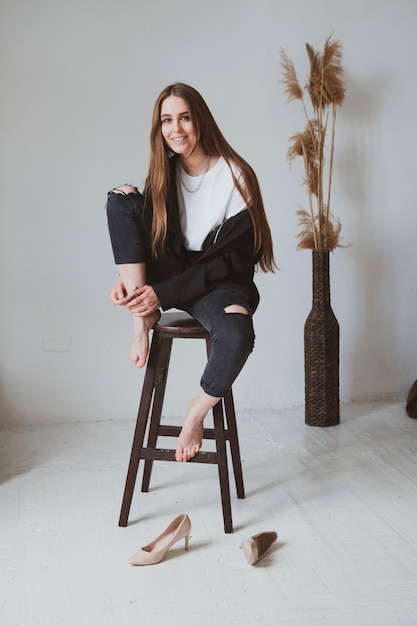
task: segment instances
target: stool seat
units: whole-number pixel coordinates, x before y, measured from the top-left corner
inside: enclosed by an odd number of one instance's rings
[[[208,332],[200,323],[187,313],[183,312],[174,312],[172,313],[163,313],[159,321],[154,325],[154,330],[175,335],[181,335],[198,334],[199,337],[204,337],[208,336]]]
[[[196,320],[184,312],[162,313],[160,320],[153,326],[153,333],[140,401],[119,521],[119,526],[127,526],[140,459],[145,460],[141,492],[148,491],[154,461],[175,461],[175,449],[157,448],[158,437],[178,437],[182,428],[178,426],[160,424],[173,339],[205,339],[207,355],[210,355],[211,343],[208,331]],[[232,390],[226,397],[220,399],[213,409],[213,428],[203,428],[203,440],[210,439],[215,441],[215,452],[201,451],[187,463],[201,463],[216,464],[218,469],[225,533],[233,533],[226,442],[229,442],[238,499],[245,497],[239,445]],[[145,437],[147,432],[146,446]]]

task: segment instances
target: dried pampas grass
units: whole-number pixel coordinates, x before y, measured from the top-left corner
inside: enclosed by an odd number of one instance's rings
[[[341,246],[340,241],[341,223],[333,217],[330,210],[336,119],[336,107],[341,105],[345,96],[345,89],[342,79],[343,74],[342,59],[342,44],[330,36],[326,40],[322,51],[317,51],[307,42],[306,47],[310,65],[310,72],[308,81],[303,89],[298,80],[294,65],[283,50],[281,50],[281,64],[283,72],[283,80],[288,101],[297,100],[301,102],[306,120],[305,130],[290,137],[290,145],[287,155],[290,163],[297,157],[303,157],[305,172],[304,183],[307,189],[309,200],[309,211],[301,210],[297,212],[300,227],[298,248],[325,251],[329,251]],[[325,166],[325,146],[329,122],[330,124],[330,156],[327,168]],[[304,95],[306,91],[309,96],[312,113],[308,111]]]

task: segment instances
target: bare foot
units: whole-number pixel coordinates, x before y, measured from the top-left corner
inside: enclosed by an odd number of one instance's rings
[[[133,341],[128,353],[131,360],[138,368],[142,368],[146,363],[149,351],[149,332],[159,319],[161,315],[159,310],[146,317],[139,317],[135,315],[132,315],[133,325]]]
[[[185,462],[196,456],[200,449],[201,449],[203,436],[203,423],[205,415],[197,414],[193,410],[196,404],[196,398],[190,402],[190,403],[185,420],[178,439],[175,456],[176,460],[180,462]]]

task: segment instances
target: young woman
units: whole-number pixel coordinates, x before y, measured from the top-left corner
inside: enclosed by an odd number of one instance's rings
[[[160,317],[160,309],[176,308],[188,312],[209,331],[212,342],[212,350],[201,379],[201,387],[195,398],[191,400],[176,447],[176,461],[188,461],[201,449],[204,418],[222,396],[227,395],[253,348],[254,338],[252,316],[259,302],[259,295],[253,280],[255,267],[259,266],[263,271],[274,271],[273,244],[256,175],[248,164],[232,149],[223,136],[202,96],[193,88],[181,82],[164,88],[155,103],[151,131],[151,152],[149,170],[143,194],[127,184],[109,191],[107,206],[108,223],[115,261],[119,271],[119,278],[110,296],[113,303],[127,308],[133,316],[133,342],[129,351],[130,358],[138,368],[145,365],[149,349],[148,333]]]

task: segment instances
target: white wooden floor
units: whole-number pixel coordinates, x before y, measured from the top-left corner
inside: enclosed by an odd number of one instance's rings
[[[26,427],[1,432],[0,530],[0,626],[190,626],[195,624],[285,626],[289,625],[404,626],[417,624],[417,421],[408,418],[401,403],[376,403],[343,407],[341,425],[326,429],[306,427],[302,408],[274,413],[239,413],[238,420],[247,498],[238,501],[232,491],[235,533],[224,535],[216,467],[212,466],[156,463],[149,494],[135,493],[129,527],[120,529],[117,524],[134,423],[114,421]],[[174,547],[162,563],[148,567],[133,567],[127,563],[132,553],[159,534],[176,515],[187,511],[193,524],[189,553],[183,551],[183,542]],[[238,545],[241,540],[263,530],[277,530],[279,537],[275,550],[256,566],[248,566]]]

